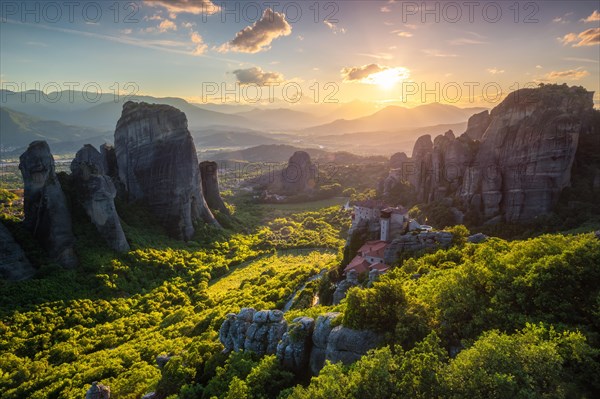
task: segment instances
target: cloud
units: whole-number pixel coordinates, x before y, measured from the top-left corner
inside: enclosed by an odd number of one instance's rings
[[[30,46],[41,47],[48,47],[48,45],[42,42],[33,41],[29,41],[25,43]]]
[[[344,81],[350,82],[351,81],[360,81],[366,78],[371,75],[385,70],[385,67],[382,67],[377,64],[370,64],[359,67],[347,67],[343,68],[341,72],[344,79]]]
[[[268,84],[279,83],[284,80],[283,75],[277,72],[268,72],[264,71],[259,67],[253,67],[251,68],[234,70],[233,73],[236,77],[239,84],[244,85],[257,84],[255,85],[264,86]]]
[[[402,37],[409,38],[413,36],[413,33],[405,31],[399,30],[395,30],[390,32],[390,33],[395,34],[400,37]]]
[[[377,59],[380,59],[389,60],[393,58],[392,54],[386,53],[357,53],[357,55],[369,57]]]
[[[345,28],[340,28],[335,24],[327,20],[323,20],[324,24],[331,30],[332,30],[334,34],[338,34],[339,33],[344,34],[347,32]]]
[[[216,5],[210,0],[145,0],[145,4],[146,4],[152,7],[161,7],[167,10],[171,18],[175,19],[179,13],[188,13],[196,15],[200,14],[211,15],[217,13],[220,9],[220,7]]]
[[[466,38],[457,38],[459,39],[454,39],[447,42],[451,45],[457,46],[464,45],[465,45],[486,44],[487,42],[479,40],[472,39]]]
[[[600,60],[596,59],[585,58],[575,57],[565,57],[564,60],[571,61],[579,62],[596,63],[596,64],[600,63]]]
[[[264,12],[262,17],[252,25],[245,28],[237,33],[234,39],[224,44],[217,49],[220,52],[226,52],[230,51],[248,53],[257,53],[263,51],[269,50],[272,41],[282,36],[287,36],[291,34],[292,28],[286,20],[284,14],[275,12],[268,7]]]
[[[190,22],[185,22],[181,24],[182,27],[187,29],[191,29],[196,26],[196,23]]]
[[[580,66],[580,68],[563,71],[554,71],[550,72],[544,76],[545,80],[551,80],[549,81],[558,80],[578,80],[584,77],[589,75],[589,71],[583,70]]]
[[[385,75],[385,79],[396,80],[400,80],[408,78],[409,74],[409,69],[402,67],[393,67],[383,66],[376,64],[369,64],[357,67],[346,67],[341,70],[341,75],[345,83],[346,82],[358,82],[368,84],[381,84],[381,78]]]
[[[592,46],[600,44],[600,28],[590,28],[578,34],[573,33],[569,33],[558,39],[560,41],[565,45],[572,43],[572,47]]]
[[[160,23],[158,27],[158,31],[163,33],[168,31],[171,30],[175,31],[177,28],[176,24],[173,21],[166,19]]]
[[[192,52],[193,55],[201,55],[205,53],[208,47],[204,42],[202,37],[198,32],[192,31],[190,35],[190,38],[192,42],[195,46],[194,50]]]
[[[438,57],[457,57],[457,54],[445,53],[444,53],[437,49],[423,49],[422,52],[429,56]]]
[[[384,6],[380,8],[380,11],[383,13],[390,13],[391,11],[390,7]]]
[[[505,70],[501,70],[495,67],[493,68],[488,68],[487,71],[488,72],[491,74],[501,74],[505,72]]]
[[[544,67],[540,65],[536,65],[535,68],[537,69],[541,69]]]
[[[594,10],[592,14],[586,18],[581,20],[582,21],[587,23],[590,22],[596,22],[600,21],[600,13],[598,10]]]
[[[566,18],[569,16],[573,14],[573,12],[568,12],[562,16],[554,18],[552,21],[555,23],[565,24],[571,22]]]

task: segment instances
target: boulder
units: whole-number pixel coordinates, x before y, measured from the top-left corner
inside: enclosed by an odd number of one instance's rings
[[[104,157],[92,146],[88,144],[78,151],[71,165],[71,169],[78,199],[94,225],[110,247],[117,252],[128,252],[130,248],[125,237],[115,206],[114,201],[116,194],[116,189],[110,177],[106,175]]]
[[[208,161],[204,161],[199,164],[203,194],[210,209],[228,215],[230,214],[229,210],[226,206],[220,194],[219,188],[218,171],[218,165],[216,162]]]
[[[477,233],[473,235],[472,235],[467,238],[467,242],[476,244],[484,242],[489,238],[488,236],[482,233]]]
[[[179,239],[190,240],[194,233],[194,223],[199,220],[218,225],[204,199],[195,146],[187,125],[187,119],[184,113],[172,106],[130,102],[124,104],[121,117],[118,122],[115,133],[115,148],[119,178],[123,184],[128,201],[144,201],[156,218],[166,229],[169,234]]]
[[[24,225],[40,243],[42,247],[46,250],[51,258],[67,268],[74,268],[78,264],[73,247],[75,240],[72,231],[71,217],[62,188],[55,172],[55,164],[48,145],[45,141],[34,141],[29,145],[27,150],[20,157],[19,168],[22,174],[24,185],[24,210],[25,216]]]
[[[358,273],[354,270],[350,270],[347,274],[345,279],[340,282],[336,288],[333,295],[333,305],[340,304],[341,300],[345,298],[348,290],[353,287],[359,285],[358,277]]]
[[[169,355],[158,355],[156,358],[156,362],[158,367],[161,369],[166,365],[171,358],[173,356]]]
[[[31,264],[19,244],[14,239],[8,229],[0,222],[0,278],[15,281],[28,279],[34,275],[36,270]]]
[[[110,399],[110,387],[104,385],[97,382],[93,382],[91,386],[86,393],[85,399]]]

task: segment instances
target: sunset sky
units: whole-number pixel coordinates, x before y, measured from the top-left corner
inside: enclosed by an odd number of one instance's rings
[[[78,89],[94,81],[104,92],[112,92],[116,81],[123,92],[125,83],[134,82],[138,94],[181,97],[198,103],[207,98],[219,102],[224,84],[237,91],[240,103],[246,98],[263,102],[270,97],[297,99],[298,87],[303,91],[299,103],[323,102],[327,98],[344,102],[359,100],[412,106],[433,101],[453,103],[460,106],[493,106],[508,92],[528,84],[556,82],[581,85],[596,92],[595,103],[600,104],[600,15],[598,1],[556,1],[520,2],[517,8],[510,2],[413,2],[399,1],[245,2],[197,0],[121,2],[117,16],[114,2],[81,2],[75,7],[60,1],[46,7],[44,2],[2,2],[0,32],[2,88],[12,90],[16,87],[35,90],[37,81],[41,87],[68,89],[67,82],[79,83]],[[430,93],[423,98],[423,89]]]

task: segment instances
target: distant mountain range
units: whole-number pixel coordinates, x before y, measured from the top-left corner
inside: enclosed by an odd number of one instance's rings
[[[383,131],[395,131],[410,128],[417,128],[436,125],[461,123],[466,122],[471,115],[485,110],[487,108],[461,108],[450,105],[435,103],[430,103],[412,108],[408,108],[397,106],[389,106],[371,115],[360,118],[348,120],[344,119],[325,124],[304,129],[302,133],[314,135],[331,135],[360,132]]]
[[[67,125],[60,122],[45,120],[4,107],[0,107],[0,145],[5,149],[17,148],[26,146],[31,142],[37,140],[44,140],[52,144],[63,142],[76,142],[89,140],[96,141],[101,141],[104,136],[111,136],[112,132],[93,128],[79,126]]]
[[[463,108],[436,103],[410,108],[395,106],[378,109],[376,104],[357,101],[341,104],[316,104],[295,106],[291,108],[253,107],[243,104],[192,104],[181,98],[171,97],[160,98],[149,96],[120,97],[116,103],[112,93],[98,96],[94,93],[64,92],[46,94],[34,91],[20,93],[0,91],[2,115],[0,142],[4,150],[25,147],[30,141],[43,139],[48,141],[54,153],[77,151],[79,145],[87,142],[96,145],[106,141],[112,142],[113,132],[122,110],[123,103],[128,100],[167,104],[182,110],[188,118],[188,125],[199,151],[234,150],[259,145],[284,144],[313,148],[320,146],[329,151],[350,151],[362,154],[390,154],[397,151],[410,151],[410,146],[416,137],[429,133],[436,135],[452,129],[459,134],[463,132],[469,117],[484,108]]]

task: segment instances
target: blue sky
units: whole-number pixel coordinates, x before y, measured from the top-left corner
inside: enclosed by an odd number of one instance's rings
[[[196,0],[118,2],[119,14],[115,16],[115,2],[81,2],[71,9],[68,2],[2,2],[0,29],[0,71],[3,88],[12,89],[15,84],[31,89],[54,82],[64,90],[71,81],[83,85],[93,83],[107,93],[132,81],[140,94],[181,97],[198,102],[206,96],[207,84],[220,87],[214,95],[208,97],[214,102],[222,96],[222,84],[241,90],[235,83],[240,81],[249,90],[262,90],[261,101],[268,97],[268,89],[281,99],[283,86],[289,88],[292,97],[299,87],[302,91],[301,102],[314,101],[316,92],[321,103],[327,94],[343,103],[355,99],[385,103],[403,103],[409,106],[435,101],[454,103],[461,106],[492,105],[513,89],[540,82],[578,84],[596,92],[600,91],[600,18],[598,1],[570,1],[520,2],[515,9],[513,2],[475,2],[471,9],[462,2],[355,1],[319,2],[247,2]]]

